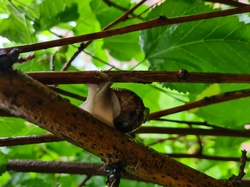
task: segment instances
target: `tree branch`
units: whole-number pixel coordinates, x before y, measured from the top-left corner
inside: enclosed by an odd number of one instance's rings
[[[93,71],[71,72],[32,72],[27,74],[33,78],[44,84],[73,84],[94,83],[98,83],[107,81],[116,82],[129,82],[144,83],[161,82],[184,83],[250,83],[250,74],[239,74],[217,73],[193,72],[187,72],[184,76],[181,70],[176,72],[158,71]]]
[[[0,50],[4,50],[7,52],[11,51],[14,48],[18,48],[22,53],[34,51],[54,47],[67,45],[81,42],[93,40],[123,34],[138,31],[152,28],[156,27],[169,25],[200,20],[208,19],[212,18],[221,17],[237,14],[244,13],[246,13],[250,11],[250,6],[242,6],[244,7],[240,7],[232,9],[206,13],[194,15],[180,17],[172,18],[167,19],[169,18],[162,17],[149,21],[119,28],[107,30],[99,32],[83,35],[72,37],[44,42],[37,43],[19,46],[6,48],[0,48]]]
[[[105,175],[104,171],[105,165],[103,164],[91,163],[87,163],[67,162],[49,162],[33,160],[8,160],[7,169],[8,171],[13,172],[29,172],[50,173],[64,173],[75,174],[96,175],[100,175],[104,176]]]
[[[128,16],[130,13],[134,18],[138,18],[144,20],[139,16],[134,14],[133,11],[135,10],[128,9],[121,6],[109,0],[102,0],[109,6],[115,7],[115,8],[124,12],[129,12]],[[140,6],[146,1],[148,0],[143,0],[140,2],[136,4],[138,5],[134,5],[138,7]]]
[[[102,29],[102,31],[107,30],[117,24],[123,21],[128,18],[129,14],[132,14],[134,11],[135,10],[145,2],[145,0],[143,0],[138,3],[132,8],[128,10],[122,15],[114,21],[112,22],[108,25]],[[82,42],[75,53],[72,56],[69,61],[65,63],[62,69],[62,71],[66,71],[71,64],[72,62],[80,53],[81,52],[90,44],[92,43],[92,39],[91,41],[89,41],[85,43]],[[113,2],[109,1],[107,2],[111,3]],[[107,3],[106,0],[105,2]]]
[[[105,176],[103,169],[106,166],[102,164],[92,163],[86,163],[66,162],[68,163],[62,162],[46,162],[42,161],[24,160],[9,160],[7,166],[7,170],[11,172],[30,172],[51,173],[59,173],[78,174],[90,176],[94,175]],[[122,178],[131,180],[142,181],[144,181],[131,175],[125,172],[122,173]],[[241,187],[249,187],[250,181],[241,181]]]
[[[161,185],[183,186],[197,186],[210,187],[211,185],[215,187],[233,187],[229,181],[218,181],[202,173],[188,167],[170,158],[145,147],[137,142],[129,136],[107,125],[96,119],[80,108],[70,104],[67,100],[65,100],[42,84],[20,72],[12,71],[10,72],[0,72],[0,108],[8,111],[14,115],[21,117],[47,130],[55,135],[59,138],[64,139],[94,154],[102,159],[106,164],[113,163],[120,163],[126,171],[147,181]]]
[[[4,138],[0,138],[0,146],[14,146],[18,145],[33,144],[39,143],[54,142],[62,141],[62,139],[57,138],[55,135],[51,134],[44,134],[42,135],[38,135],[24,136],[10,137]]]
[[[166,154],[169,156],[175,158],[189,158],[204,159],[210,160],[223,161],[233,161],[237,162],[241,159],[240,158],[234,157],[229,157],[215,156],[200,154],[189,154],[177,153],[174,153],[170,154]],[[249,161],[250,161],[250,159],[246,159]]]
[[[154,134],[152,133],[161,134],[170,134],[189,135],[193,135],[214,136],[221,136],[236,137],[249,138],[250,136],[250,130],[237,130],[221,128],[217,129],[213,129],[181,128],[177,128],[155,127],[142,127],[132,133],[135,134],[140,134],[147,133]],[[40,135],[22,136],[14,137],[0,138],[0,146],[12,146],[30,144],[53,142],[63,141],[65,140],[56,137],[55,135],[51,134],[43,134],[45,135]]]
[[[237,1],[231,0],[206,0],[206,1],[215,3],[219,3],[232,6],[239,7],[247,6],[249,4],[242,3]]]
[[[61,173],[76,174],[92,176],[93,175],[106,176],[105,172],[104,171],[105,166],[104,164],[94,163],[89,163],[69,162],[50,162],[46,161],[28,160],[8,160],[7,169],[7,171],[14,172],[29,172],[50,173]],[[122,178],[133,180],[144,181],[140,179],[123,171],[122,176]]]
[[[186,104],[176,107],[160,111],[152,113],[149,116],[149,120],[154,119],[156,119],[160,117],[176,113],[183,111],[189,110],[195,108],[202,107],[210,105],[228,101],[242,98],[250,96],[250,89],[243,89],[245,90],[240,90],[222,93],[222,94],[215,95],[208,97],[204,97],[206,98],[197,101]]]
[[[140,133],[148,133],[153,134],[151,133],[162,134],[170,134],[189,135],[194,135],[213,136],[222,136],[235,137],[250,138],[250,130],[240,130],[224,129],[226,128],[220,129],[209,129],[191,128],[176,128],[158,127],[142,127],[137,130],[133,133],[139,134]]]

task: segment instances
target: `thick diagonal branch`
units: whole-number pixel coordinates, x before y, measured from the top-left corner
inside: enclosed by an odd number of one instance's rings
[[[14,115],[21,117],[49,131],[58,137],[66,140],[94,154],[107,163],[120,163],[126,171],[147,181],[161,185],[180,186],[190,186],[195,187],[198,183],[199,186],[208,187],[212,186],[217,187],[232,187],[231,183],[227,181],[222,182],[214,179],[204,174],[190,168],[168,157],[149,149],[137,142],[129,136],[118,131],[108,126],[96,119],[88,113],[78,107],[72,105],[66,100],[62,98],[42,84],[19,72],[0,73],[0,108],[6,110]]]

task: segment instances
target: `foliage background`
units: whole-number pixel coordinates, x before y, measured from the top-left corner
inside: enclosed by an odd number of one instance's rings
[[[237,15],[172,25],[96,40],[91,43],[74,61],[68,71],[76,71],[93,69],[104,70],[143,70],[176,71],[180,69],[186,69],[191,72],[249,73],[250,68],[249,56],[250,44],[250,30],[248,14]],[[58,0],[51,1],[47,0],[40,1],[30,0],[15,0],[11,1],[1,0],[0,13],[0,31],[2,47],[14,46],[97,32],[122,15],[125,11],[109,5],[105,1],[95,0],[88,0],[82,1],[70,0],[66,1]],[[155,83],[151,85],[141,85],[129,83],[124,84],[118,83],[113,86],[128,88],[140,95],[146,105],[153,112],[176,106],[208,96],[250,87],[246,84],[189,84]],[[245,129],[250,121],[250,98],[245,98],[170,115],[164,118],[188,121],[208,122],[217,126],[234,129]],[[2,162],[8,159],[30,159],[50,161],[101,162],[100,159],[66,142],[58,142],[8,147],[0,147]],[[142,5],[133,13],[139,17],[132,17],[114,26],[116,28],[153,19],[163,15],[169,18],[208,12],[229,8],[229,6],[216,6],[212,3],[198,0],[169,0],[159,5],[154,7],[147,11],[148,5]],[[15,173],[3,172],[0,178],[0,185],[5,187],[18,186],[76,186],[83,180],[85,176],[61,174]],[[77,50],[78,44],[56,48],[53,48],[22,54],[23,58],[33,53],[36,58],[21,64],[16,64],[16,68],[25,72],[40,71],[51,71],[51,60],[55,67],[54,71],[59,71]],[[200,150],[197,137],[193,135],[185,136],[178,135],[140,134],[136,137],[145,144],[162,153],[186,153],[193,154]],[[249,149],[249,140],[244,138],[237,138],[207,136],[201,137],[203,154],[209,155],[230,156],[239,157],[241,148]],[[220,179],[227,178],[238,172],[239,163],[197,159],[188,159],[180,158],[179,161],[211,176]],[[44,134],[46,131],[21,119],[14,118],[0,117],[0,136],[3,137],[39,134]],[[59,88],[87,97],[87,88],[83,85],[58,85]],[[149,121],[144,126],[188,127],[188,125],[170,122]],[[87,186],[101,186],[105,184],[105,178],[96,176],[87,181]],[[128,10],[136,4],[127,0],[113,0],[112,2]],[[157,186],[152,184],[123,180],[120,186]],[[67,96],[71,103],[78,106],[83,102]],[[248,165],[245,172],[250,173]],[[250,177],[248,173],[245,178]]]

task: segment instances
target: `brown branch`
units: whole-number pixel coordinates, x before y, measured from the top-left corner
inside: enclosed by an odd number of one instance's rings
[[[109,0],[103,0],[108,6],[112,6],[118,9],[119,10],[123,11],[127,11],[129,10],[125,8]]]
[[[239,187],[241,186],[241,181],[245,174],[244,170],[246,163],[247,159],[248,160],[246,155],[247,153],[247,151],[246,150],[242,150],[242,155],[240,159],[240,167],[239,171],[238,176],[237,176],[233,174],[229,179],[234,186],[236,187],[240,186]]]
[[[247,155],[247,151],[246,150],[242,150],[242,155],[240,161],[240,167],[238,177],[237,175],[238,180],[242,180],[242,178],[243,178],[245,174],[244,170],[246,165],[247,159],[248,161]]]
[[[10,137],[4,138],[0,138],[0,146],[14,146],[19,145],[32,144],[41,143],[50,142],[54,142],[63,141],[55,136],[56,135],[50,134],[45,134],[43,135],[38,135],[24,136]]]
[[[193,129],[187,128],[177,128],[155,127],[142,127],[139,129],[132,133],[135,134],[141,134],[145,133],[156,134],[178,134],[183,136],[186,135],[192,135],[213,136],[223,136],[234,137],[249,138],[250,136],[250,130],[239,130],[222,128],[218,129],[203,129],[191,128]],[[46,134],[44,135],[40,135],[24,136],[14,137],[0,138],[0,146],[12,146],[30,144],[42,143],[49,142],[53,142],[64,141],[64,139],[57,138],[55,135],[50,134]]]
[[[7,171],[12,172],[29,172],[50,173],[60,173],[77,174],[90,176],[94,175],[105,176],[104,169],[105,165],[101,164],[93,163],[89,163],[63,162],[46,162],[42,161],[26,160],[9,160],[7,166]],[[139,181],[143,181],[144,180],[135,177],[123,171],[122,174],[122,178],[126,179]],[[241,181],[241,187],[249,187],[250,181]]]
[[[60,173],[75,174],[91,176],[106,176],[106,174],[104,171],[105,166],[104,164],[96,163],[90,163],[68,162],[50,162],[46,161],[30,160],[8,160],[7,168],[7,171],[12,172],[28,172],[49,173]],[[131,180],[144,181],[144,180],[138,178],[130,174],[125,171],[122,171],[122,178]]]
[[[205,97],[205,98],[198,101],[193,102],[176,107],[160,111],[152,113],[149,116],[149,120],[158,118],[164,116],[176,113],[183,111],[189,110],[195,108],[202,107],[210,105],[228,101],[242,98],[250,96],[250,89],[245,89],[243,90],[239,90],[235,91],[227,92],[220,94],[208,97]]]
[[[244,7],[240,7],[232,9],[206,13],[194,15],[179,17],[173,18],[167,19],[169,18],[162,17],[149,21],[119,28],[89,34],[72,37],[44,42],[37,43],[19,46],[0,49],[0,50],[4,50],[7,52],[11,51],[14,48],[19,48],[22,53],[27,52],[50,48],[53,47],[62,46],[81,42],[93,40],[123,34],[138,31],[152,28],[156,27],[169,25],[200,20],[209,19],[213,18],[226,16],[243,13],[246,13],[250,11],[250,6],[242,6]]]
[[[85,186],[85,185],[87,182],[88,181],[91,179],[92,175],[87,175],[85,178],[78,186],[79,187]]]
[[[249,138],[250,136],[249,130],[237,130],[221,128],[222,129],[203,129],[191,128],[193,129],[187,128],[177,128],[155,127],[142,127],[139,129],[132,133],[135,134],[152,133],[159,134],[170,134],[189,135],[193,135],[214,136],[221,136],[236,137]],[[55,135],[51,134],[45,134],[43,135],[21,136],[14,137],[0,138],[0,146],[12,146],[30,144],[42,143],[49,142],[53,142],[64,141],[64,139],[57,138]]]
[[[177,120],[169,119],[165,119],[159,118],[161,119],[155,119],[155,121],[168,122],[180,123],[185,124],[192,125],[201,126],[210,127],[216,129],[225,129],[225,128],[215,125],[207,123],[206,121],[202,122],[197,121],[193,121]]]
[[[135,10],[145,2],[145,0],[140,1],[142,2],[137,3],[134,7],[129,10],[128,10],[122,15],[117,19],[102,29],[102,31],[107,30],[117,24],[123,21],[129,17],[127,16],[135,11],[133,10]],[[69,67],[74,59],[88,46],[92,43],[93,40],[89,41],[85,43],[82,42],[75,53],[72,56],[68,62],[64,64],[64,65],[61,71],[66,71]],[[107,1],[111,3],[113,2]]]
[[[83,41],[78,48],[77,49],[77,50],[71,57],[63,66],[61,70],[62,71],[66,71],[70,66],[74,59],[87,47]]]
[[[188,185],[193,186],[199,185],[205,187],[210,187],[211,185],[215,187],[233,187],[229,181],[219,181],[186,166],[168,157],[158,153],[138,143],[132,138],[94,118],[88,113],[78,107],[72,105],[42,84],[19,72],[14,71],[6,73],[0,71],[0,108],[7,110],[14,115],[21,117],[47,130],[61,139],[65,139],[70,142],[101,158],[106,164],[115,163],[120,163],[126,171],[147,181],[161,185],[184,186]]]
[[[191,158],[204,159],[208,160],[223,161],[233,161],[238,162],[240,158],[236,157],[229,157],[215,156],[200,154],[188,154],[178,153],[174,153],[172,154],[166,154],[169,156],[173,158]],[[247,159],[247,161],[250,161],[250,159]]]
[[[86,99],[86,97],[81,96],[77,94],[72,93],[61,89],[53,86],[48,86],[48,88],[49,88],[57,93],[61,94],[62,95],[67,96],[72,98],[77,99],[81,101],[85,101]],[[12,115],[8,112],[0,109],[0,116],[5,117],[16,117]]]
[[[107,81],[116,82],[129,82],[144,83],[161,82],[184,83],[250,83],[250,74],[236,74],[214,73],[190,72],[184,76],[178,71],[174,72],[160,71],[84,71],[82,72],[32,72],[27,74],[33,78],[44,84],[73,84],[94,83],[98,83]]]
[[[127,19],[130,14],[131,14],[147,0],[142,0],[133,7],[129,10],[127,11],[121,16],[113,22],[106,26],[103,30],[107,30],[109,29],[118,23],[123,21]]]
[[[206,0],[206,1],[215,3],[219,3],[232,6],[239,7],[247,6],[249,4],[242,3],[237,1],[231,0]]]
[[[236,137],[249,138],[250,136],[250,130],[241,130],[223,129],[207,129],[189,128],[175,128],[157,127],[142,127],[137,130],[133,133],[139,134],[143,133],[147,133],[154,134],[152,133],[161,134],[170,134],[189,135],[194,135],[213,136],[221,136]]]
[[[104,164],[90,163],[86,163],[66,162],[47,162],[43,161],[25,160],[8,160],[7,169],[7,171],[14,172],[29,172],[50,173],[66,173],[73,174],[100,175],[105,175],[104,170]]]
[[[75,94],[71,92],[65,90],[52,86],[48,86],[50,89],[62,95],[70,97],[76,99],[83,101],[87,100],[86,99],[86,97],[81,96],[77,94]]]
[[[130,14],[134,17],[142,19],[142,18],[137,15],[134,14],[133,11],[132,11],[129,9],[123,7],[109,0],[102,0],[109,6],[111,6],[118,9],[119,10],[124,11],[122,12],[126,12],[130,11],[130,13],[128,15]],[[146,1],[148,0],[143,0],[137,4],[138,6],[139,3],[142,4]]]
[[[7,171],[14,172],[29,172],[50,173],[63,173],[76,174],[95,175],[105,176],[104,170],[105,166],[104,164],[92,163],[88,163],[66,162],[50,162],[30,160],[8,160],[7,169]],[[196,154],[188,154],[178,153],[180,154],[174,153],[176,154],[166,154],[174,158],[193,158],[210,160],[223,161],[239,161],[239,158],[235,157],[229,157],[215,156]],[[132,179],[134,179],[139,180],[136,177],[129,174],[124,171],[123,172],[123,178]],[[250,160],[246,158],[246,162]]]

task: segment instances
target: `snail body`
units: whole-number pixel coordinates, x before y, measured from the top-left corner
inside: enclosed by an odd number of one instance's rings
[[[119,130],[125,133],[130,132],[136,129],[142,125],[147,119],[149,111],[149,109],[145,107],[143,102],[141,98],[136,94],[128,89],[116,88],[109,88],[113,84],[110,82],[103,82],[98,85],[96,84],[87,84],[89,89],[88,94],[88,98],[80,107],[88,112],[98,119],[109,125],[114,127]]]

